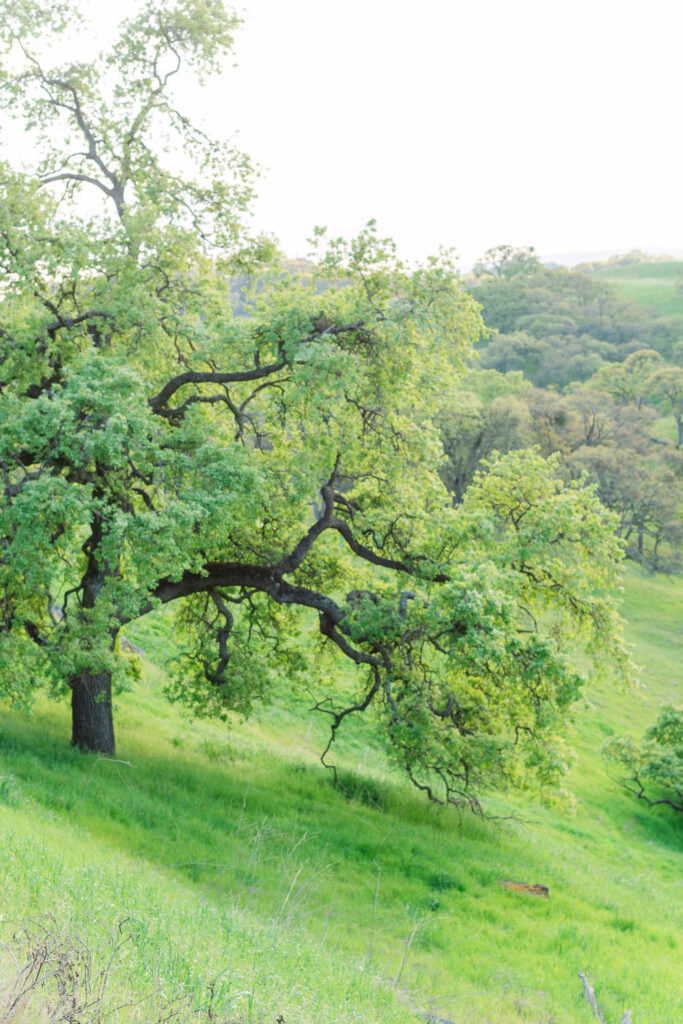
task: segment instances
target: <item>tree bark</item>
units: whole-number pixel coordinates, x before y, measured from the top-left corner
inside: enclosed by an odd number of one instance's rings
[[[72,745],[86,751],[110,754],[115,754],[115,747],[111,695],[111,672],[107,670],[95,673],[87,672],[71,678],[70,683],[72,691]]]
[[[112,707],[112,678],[111,669],[85,670],[69,679],[72,695],[72,745],[86,751],[110,754],[115,754],[115,744]],[[82,603],[84,609],[93,609],[96,605],[108,576],[116,575],[119,566],[108,566],[97,556],[104,534],[102,515],[94,515],[90,536],[83,549],[87,554],[87,567],[82,580]],[[119,626],[110,631],[110,644],[113,651]],[[101,499],[104,495],[96,490],[95,495]]]

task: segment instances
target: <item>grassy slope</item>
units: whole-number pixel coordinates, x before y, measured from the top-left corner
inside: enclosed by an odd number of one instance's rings
[[[576,973],[581,967],[594,983],[609,1024],[630,1006],[635,1024],[675,1024],[683,1019],[681,919],[682,823],[669,812],[639,806],[606,777],[598,748],[611,731],[641,733],[663,700],[675,698],[683,654],[683,583],[630,574],[625,608],[646,685],[640,695],[599,684],[578,713],[573,743],[579,755],[571,780],[578,802],[574,815],[517,800],[524,822],[487,823],[434,809],[387,774],[366,730],[358,727],[336,756],[348,768],[346,797],[333,789],[316,759],[323,728],[303,714],[306,702],[289,698],[228,733],[215,723],[191,723],[159,697],[163,627],[149,623],[134,637],[149,654],[145,680],[136,694],[121,697],[118,710],[119,762],[82,756],[69,749],[66,709],[42,704],[31,719],[8,711],[0,729],[0,870],[7,940],[15,920],[51,910],[59,926],[79,932],[103,960],[112,928],[123,918],[130,939],[115,959],[109,990],[134,1001],[153,986],[164,996],[180,990],[205,1003],[208,984],[220,974],[215,990],[218,1007],[247,1021],[273,1022],[280,1013],[289,1024],[410,1020],[409,1006],[464,1024],[521,1022],[577,1024],[592,1019]],[[506,891],[497,884],[500,878],[546,883],[552,891],[549,902]],[[151,1003],[124,1011],[119,1020],[155,1021]]]
[[[672,261],[634,264],[625,266],[610,266],[594,272],[597,276],[615,286],[624,296],[645,306],[654,307],[655,312],[667,315],[683,315],[683,291],[678,287],[683,281],[683,261]],[[676,443],[677,439],[677,429],[673,416],[669,415],[661,418],[654,426],[653,433],[658,438]]]
[[[612,284],[627,297],[646,306],[653,306],[663,314],[683,314],[683,292],[677,290],[677,286],[683,279],[683,262],[679,261],[634,264],[625,266],[610,266],[595,272],[596,276]]]

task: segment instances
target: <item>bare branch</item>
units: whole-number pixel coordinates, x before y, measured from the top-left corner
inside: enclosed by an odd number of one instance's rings
[[[48,184],[63,180],[72,181],[79,181],[88,183],[98,188],[112,199],[113,195],[112,190],[97,179],[82,173],[66,171],[60,173],[48,174],[41,177],[41,184]]]

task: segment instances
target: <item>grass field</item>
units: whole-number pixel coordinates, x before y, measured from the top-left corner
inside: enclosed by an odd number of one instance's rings
[[[612,284],[627,297],[646,306],[654,307],[663,314],[683,314],[683,290],[679,290],[678,286],[683,280],[683,262],[679,261],[642,263],[621,266],[608,266],[594,272],[599,278]]]
[[[6,708],[0,729],[0,878],[3,896],[0,1007],[37,948],[62,950],[54,960],[52,1005],[59,999],[58,982],[92,1010],[56,1019],[155,1023],[165,1020],[303,1024],[407,1022],[427,1013],[461,1024],[579,1024],[593,1020],[576,971],[588,976],[609,1024],[630,1008],[633,1024],[679,1024],[683,1019],[681,907],[683,903],[683,823],[671,812],[641,806],[607,777],[599,748],[613,732],[640,735],[664,700],[679,700],[683,655],[683,582],[628,571],[625,610],[643,677],[639,693],[608,683],[594,686],[577,712],[571,738],[578,757],[570,776],[576,807],[549,809],[519,795],[494,801],[496,811],[517,813],[513,821],[484,821],[433,808],[388,771],[368,726],[357,726],[337,750],[345,791],[335,790],[317,759],[325,729],[308,714],[306,700],[282,694],[247,723],[226,727],[187,719],[161,697],[167,624],[150,620],[129,635],[146,651],[144,679],[138,689],[117,701],[118,750],[116,759],[81,755],[68,747],[68,709],[42,702],[30,717]],[[43,1024],[47,993],[36,986],[18,1006],[17,1024]],[[551,889],[549,901],[502,888],[500,879],[545,884]]]

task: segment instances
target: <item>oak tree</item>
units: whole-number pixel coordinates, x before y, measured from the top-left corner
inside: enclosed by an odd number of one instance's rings
[[[373,714],[393,761],[432,799],[478,807],[482,788],[534,779],[552,787],[563,772],[562,724],[584,681],[571,656],[579,639],[598,658],[623,662],[618,620],[608,591],[620,556],[611,518],[589,488],[562,482],[556,464],[531,451],[492,459],[454,509],[439,476],[442,448],[433,415],[482,329],[479,314],[445,254],[419,267],[405,267],[370,225],[352,243],[318,237],[321,247],[313,272],[297,277],[278,268],[264,240],[249,240],[243,225],[254,178],[249,160],[230,144],[211,140],[182,110],[175,84],[186,71],[202,77],[217,70],[231,49],[236,20],[219,0],[147,0],[108,52],[89,63],[49,64],[61,34],[73,32],[77,11],[65,0],[0,0],[4,110],[23,118],[36,156],[32,167],[0,167],[0,471],[0,684],[6,697],[26,702],[39,685],[72,697],[73,743],[86,750],[113,752],[112,690],[131,675],[131,659],[120,647],[121,628],[162,605],[173,605],[184,651],[171,694],[201,713],[244,712],[269,693],[274,679],[305,677],[319,689],[318,709],[330,717],[331,738],[351,713]],[[349,682],[327,694],[325,660],[350,665]],[[317,643],[300,623],[317,622]]]
[[[648,390],[654,401],[660,403],[665,411],[671,413],[676,424],[677,432],[677,444],[679,448],[683,447],[683,369],[676,366],[665,366],[656,370],[645,382],[644,387]]]

